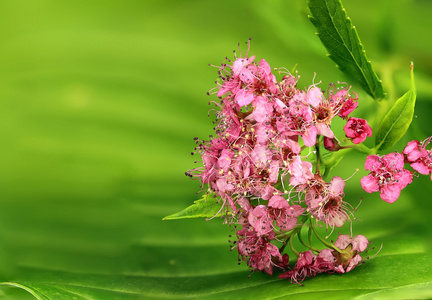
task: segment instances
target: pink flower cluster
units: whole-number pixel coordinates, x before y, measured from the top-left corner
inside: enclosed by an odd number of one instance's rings
[[[326,141],[337,143],[331,125],[333,118],[338,117],[348,120],[345,130],[347,136],[355,143],[359,143],[372,133],[366,121],[358,118],[348,118],[349,114],[357,107],[357,96],[353,97],[348,88],[329,89],[326,96],[315,84],[305,91],[297,88],[297,78],[288,73],[278,82],[269,65],[263,58],[257,63],[254,56],[250,57],[236,57],[233,62],[224,63],[219,67],[220,85],[216,94],[222,100],[215,104],[219,107],[215,129],[217,136],[208,141],[197,140],[197,150],[201,155],[204,166],[187,172],[188,176],[198,178],[222,199],[224,209],[230,213],[225,216],[243,227],[235,233],[238,239],[237,248],[240,256],[252,270],[258,270],[273,274],[273,267],[285,268],[288,263],[288,257],[281,254],[275,243],[284,238],[286,233],[300,229],[303,224],[298,219],[301,215],[324,222],[327,227],[341,227],[349,217],[347,204],[343,201],[345,182],[341,177],[334,177],[329,183],[323,179],[317,167],[314,174],[312,163],[305,160],[311,152],[305,154],[301,151],[307,147],[319,147],[319,136],[323,136]]]
[[[327,248],[322,250],[316,255],[310,250],[300,253],[295,266],[293,270],[288,271],[280,275],[279,278],[284,279],[290,279],[292,283],[300,284],[303,281],[308,277],[313,277],[320,273],[342,273],[349,272],[363,260],[359,253],[365,251],[369,243],[366,237],[359,235],[353,238],[346,235],[340,235],[334,244],[335,250]]]
[[[427,150],[426,148],[431,141],[432,137],[429,138],[420,143],[418,140],[416,140],[409,142],[403,151],[403,153],[405,156],[405,162],[409,163],[412,168],[419,173],[423,175],[427,175],[431,174],[431,181],[432,179],[432,149]]]
[[[217,124],[215,128],[217,137],[208,142],[197,141],[198,149],[201,153],[205,169],[195,169],[186,174],[192,177],[198,176],[203,184],[207,184],[229,204],[233,211],[237,210],[236,200],[241,196],[258,197],[268,201],[274,194],[283,194],[273,186],[289,175],[289,184],[294,187],[306,187],[314,177],[311,163],[303,160],[300,154],[301,150],[299,139],[301,137],[305,146],[312,147],[316,145],[318,135],[333,139],[335,135],[331,129],[331,121],[336,116],[346,118],[357,106],[356,98],[351,97],[348,89],[341,89],[336,92],[329,90],[327,99],[319,87],[313,86],[306,91],[296,88],[297,79],[291,75],[285,75],[279,83],[272,73],[269,64],[263,59],[258,63],[254,63],[255,56],[238,58],[231,64],[222,64],[219,71],[222,82],[217,93],[219,97],[225,96],[218,105],[220,109],[217,115]],[[355,139],[363,135],[363,129],[355,131],[350,125],[349,134]],[[353,123],[352,117],[347,124]]]
[[[332,84],[325,93],[315,83],[305,90],[298,87],[298,78],[281,67],[277,73],[283,76],[278,80],[266,60],[255,61],[255,56],[248,56],[250,42],[245,56],[239,55],[232,61],[227,58],[218,69],[218,85],[211,94],[216,94],[220,101],[210,101],[216,105],[215,135],[207,141],[195,139],[197,145],[193,154],[200,153],[203,166],[188,171],[185,175],[199,180],[208,197],[213,194],[221,206],[220,211],[212,216],[222,216],[225,223],[234,224],[236,240],[232,241],[232,250],[237,249],[240,262],[244,261],[252,271],[258,270],[272,275],[276,268],[284,270],[278,277],[299,284],[307,278],[322,273],[348,273],[364,261],[361,255],[368,248],[369,240],[363,235],[354,236],[339,235],[335,243],[326,241],[336,227],[340,228],[353,217],[352,206],[345,201],[345,180],[337,176],[326,181],[327,174],[341,159],[341,155],[333,155],[329,152],[355,147],[358,151],[376,154],[375,150],[360,144],[372,135],[372,130],[365,119],[349,116],[358,106],[358,97],[346,84],[338,88]],[[409,185],[418,174],[432,176],[432,149],[428,149],[432,136],[421,142],[415,140],[408,143],[401,154],[397,152],[384,155],[368,155],[364,167],[370,173],[361,179],[361,186],[367,193],[380,192],[381,199],[391,204],[398,199],[403,189]],[[332,129],[332,121],[338,117],[346,122],[343,128],[346,137],[341,144]],[[297,258],[295,265],[290,267],[288,254],[283,253],[288,246]],[[200,200],[193,209],[208,215]],[[317,227],[332,231],[326,238],[321,237]],[[326,248],[316,248],[313,237],[317,238]],[[309,226],[307,242],[302,237],[302,230]],[[297,251],[299,246],[308,250]],[[299,243],[293,243],[294,238],[298,238]],[[390,128],[391,133],[400,129]],[[190,213],[194,217],[202,214]],[[389,114],[393,119],[392,109]]]
[[[269,199],[268,206],[260,205],[253,207],[247,199],[242,196],[238,201],[243,212],[239,213],[239,224],[243,225],[243,229],[237,232],[238,240],[238,250],[240,255],[246,260],[248,265],[252,268],[272,274],[273,271],[272,266],[277,266],[283,269],[289,261],[283,258],[280,253],[278,248],[269,242],[275,239],[276,234],[275,230],[277,225],[281,231],[290,231],[297,225],[297,217],[303,214],[305,210],[299,205],[289,205],[285,198],[279,195],[274,195]]]
[[[424,175],[429,175],[432,171],[432,149],[426,149],[432,138],[430,137],[421,143],[417,140],[409,142],[401,154],[396,152],[382,156],[376,155],[371,155],[367,157],[365,164],[365,169],[371,171],[369,174],[361,179],[361,185],[364,190],[369,193],[380,191],[380,197],[385,201],[389,203],[393,203],[399,198],[401,190],[403,189],[413,181],[413,172],[404,168],[406,162],[418,173]]]

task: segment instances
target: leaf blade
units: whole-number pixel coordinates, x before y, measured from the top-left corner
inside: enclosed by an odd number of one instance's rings
[[[317,34],[323,44],[329,52],[328,56],[334,61],[341,70],[359,81],[367,93],[377,100],[384,98],[385,96],[381,81],[378,77],[366,55],[366,52],[359,38],[357,31],[345,11],[340,0],[310,0],[308,4],[311,12],[310,20],[317,30]]]
[[[179,212],[170,215],[163,218],[163,220],[170,220],[192,218],[211,218],[222,215],[222,208],[217,198],[210,196],[213,194],[205,194],[201,199],[197,200],[190,206]]]
[[[316,293],[332,295],[346,292],[349,298],[365,296],[366,300],[375,293],[387,295],[386,290],[391,295],[399,289],[422,286],[430,287],[431,277],[429,270],[431,262],[426,253],[407,252],[409,253],[394,253],[377,257],[349,273],[342,275],[321,274],[312,280],[306,281],[305,287],[291,285],[285,280],[281,280],[274,276],[270,278],[266,275],[257,273],[249,278],[247,271],[231,271],[203,276],[199,276],[192,274],[185,276],[174,276],[169,273],[158,275],[140,273],[136,274],[102,274],[78,273],[55,270],[39,270],[27,269],[31,276],[38,277],[27,280],[19,280],[13,284],[25,287],[26,291],[33,294],[40,299],[71,299],[71,294],[77,299],[158,299],[162,298],[221,299],[237,299],[246,297],[250,299],[269,299],[281,298],[290,296],[295,298],[298,293],[302,293],[302,299],[316,299]],[[423,295],[424,289],[411,289],[410,296],[414,299],[418,295]],[[416,268],[405,270],[408,264],[412,265]],[[387,276],[382,276],[383,272],[391,270]],[[414,272],[420,268],[425,271]]]
[[[394,145],[401,139],[408,129],[412,121],[414,114],[414,110],[416,99],[416,93],[413,69],[413,64],[411,64],[411,70],[410,74],[411,78],[411,88],[402,97],[397,100],[390,110],[384,117],[379,127],[376,135],[375,144],[376,151],[382,151]]]

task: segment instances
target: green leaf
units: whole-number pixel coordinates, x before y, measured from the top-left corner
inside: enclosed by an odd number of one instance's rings
[[[381,81],[378,77],[366,55],[366,53],[356,30],[342,5],[341,0],[309,0],[309,6],[312,16],[309,18],[317,30],[317,34],[323,44],[329,52],[329,56],[337,65],[342,71],[358,80],[367,93],[377,100],[381,99],[385,96]]]
[[[165,217],[163,220],[183,219],[188,218],[211,218],[223,215],[222,214],[222,208],[221,204],[217,198],[213,197],[213,194],[206,194],[201,199],[194,201],[194,204],[181,211]]]
[[[411,79],[411,88],[402,97],[398,99],[383,119],[377,131],[375,142],[375,147],[376,151],[382,151],[392,146],[402,138],[408,129],[411,123],[413,118],[416,99],[416,92],[413,69],[413,64],[411,64],[411,69],[410,73]]]
[[[226,247],[220,247],[215,249],[198,249],[188,248],[190,253],[186,254],[188,259],[198,250],[206,250],[211,252],[206,254],[209,259],[206,263],[195,264],[196,268],[206,268],[209,274],[202,275],[191,273],[180,276],[170,274],[169,268],[164,274],[155,274],[135,273],[118,275],[69,272],[54,270],[43,270],[32,268],[25,269],[28,278],[14,282],[8,282],[3,285],[12,286],[24,289],[40,300],[57,299],[163,299],[272,299],[288,297],[295,299],[316,299],[317,294],[326,299],[352,299],[356,297],[360,299],[374,299],[378,296],[395,299],[430,299],[431,276],[429,271],[432,266],[431,261],[425,253],[406,252],[382,254],[346,274],[320,274],[315,278],[306,280],[302,286],[292,284],[287,280],[277,279],[278,271],[271,277],[267,274],[255,273],[249,278],[249,272],[232,269],[214,273],[210,273],[219,264],[235,258],[230,256],[219,256],[220,253],[226,253]],[[153,259],[163,263],[162,256],[158,253],[152,253]],[[184,263],[185,259],[178,256],[177,264]],[[179,267],[174,264],[170,270],[175,270]],[[218,260],[212,259],[212,255],[217,255]],[[398,291],[402,292],[404,296],[398,295]],[[209,268],[208,262],[213,262]]]

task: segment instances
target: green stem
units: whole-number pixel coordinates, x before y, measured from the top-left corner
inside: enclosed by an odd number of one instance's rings
[[[277,239],[287,239],[291,237],[292,236],[297,233],[298,229],[302,227],[303,225],[304,224],[300,223],[296,225],[295,228],[290,231],[279,234],[274,237]]]
[[[319,252],[319,250],[311,245],[311,243],[309,243],[309,245],[304,242],[302,237],[301,236],[301,232],[300,230],[297,234],[299,240],[301,244],[315,252]]]
[[[310,246],[312,243],[312,226],[311,222],[310,222],[308,230],[308,239]]]
[[[315,145],[316,153],[316,171],[315,173],[317,174],[321,173],[319,172],[320,162],[320,156],[319,143],[320,145],[319,140],[317,136],[317,141]]]
[[[375,148],[371,149],[367,147],[362,143],[361,143],[354,146],[353,144],[353,147],[354,149],[360,152],[368,155],[372,155],[376,154],[376,150]]]
[[[289,238],[290,240],[291,236],[289,236],[284,242],[280,249],[279,248],[279,252],[282,253],[284,250],[287,244]]]
[[[292,240],[293,242],[292,236],[289,240],[289,244],[292,252],[298,257],[299,257],[299,252],[295,250],[294,246],[293,248]]]
[[[341,250],[332,244],[327,242],[327,241],[320,236],[313,225],[312,220],[311,221],[311,227],[314,233],[317,237],[323,244],[329,248],[333,249],[340,253],[343,253],[342,250]]]
[[[279,250],[279,251],[281,254],[284,250],[287,244],[291,239],[293,235],[294,235],[299,231],[297,230],[303,226],[303,224],[299,224],[291,231],[287,233],[281,234],[283,235],[276,236],[277,239],[281,238],[285,238],[285,240],[283,243],[283,244]]]
[[[324,179],[328,176],[330,169],[330,168],[326,166],[325,169],[324,174],[322,176],[323,180]]]

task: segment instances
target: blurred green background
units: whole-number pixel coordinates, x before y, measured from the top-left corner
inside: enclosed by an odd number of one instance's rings
[[[289,0],[253,1],[113,1],[1,0],[0,5],[0,273],[1,281],[18,283],[43,299],[203,298],[234,298],[249,292],[250,299],[273,298],[291,295],[291,299],[321,296],[349,298],[367,293],[409,285],[407,295],[429,295],[432,278],[428,271],[431,230],[428,225],[431,211],[432,182],[424,175],[403,191],[403,195],[393,206],[381,201],[378,195],[364,194],[359,185],[365,157],[353,152],[330,174],[348,178],[357,167],[361,170],[347,183],[347,200],[354,205],[364,198],[356,216],[361,220],[354,223],[354,234],[363,234],[385,247],[378,256],[349,274],[342,276],[324,275],[307,282],[305,289],[258,273],[249,278],[246,265],[237,266],[237,254],[229,251],[228,234],[233,232],[218,219],[208,222],[201,220],[162,221],[163,217],[186,207],[198,198],[199,184],[184,176],[184,172],[194,166],[190,153],[194,146],[193,137],[207,138],[212,132],[212,118],[207,118],[208,102],[217,98],[205,94],[215,86],[217,68],[208,67],[208,63],[219,65],[225,56],[232,57],[232,51],[252,36],[251,53],[267,60],[272,67],[296,67],[301,77],[299,87],[309,87],[316,72],[315,82],[321,81],[324,90],[330,82],[348,82],[359,95],[360,103],[356,116],[365,116],[378,110],[376,103],[363,92],[358,84],[342,74],[328,58],[309,20],[306,2]],[[432,112],[432,41],[430,37],[432,1],[418,0],[368,1],[344,1],[346,8],[374,65],[391,97],[398,98],[409,88],[409,64],[414,60],[418,99],[415,118],[407,136],[394,148],[402,152],[404,143],[414,138],[423,139],[432,134],[430,119]],[[0,298],[33,296],[5,286]],[[372,118],[375,127],[380,118]]]

